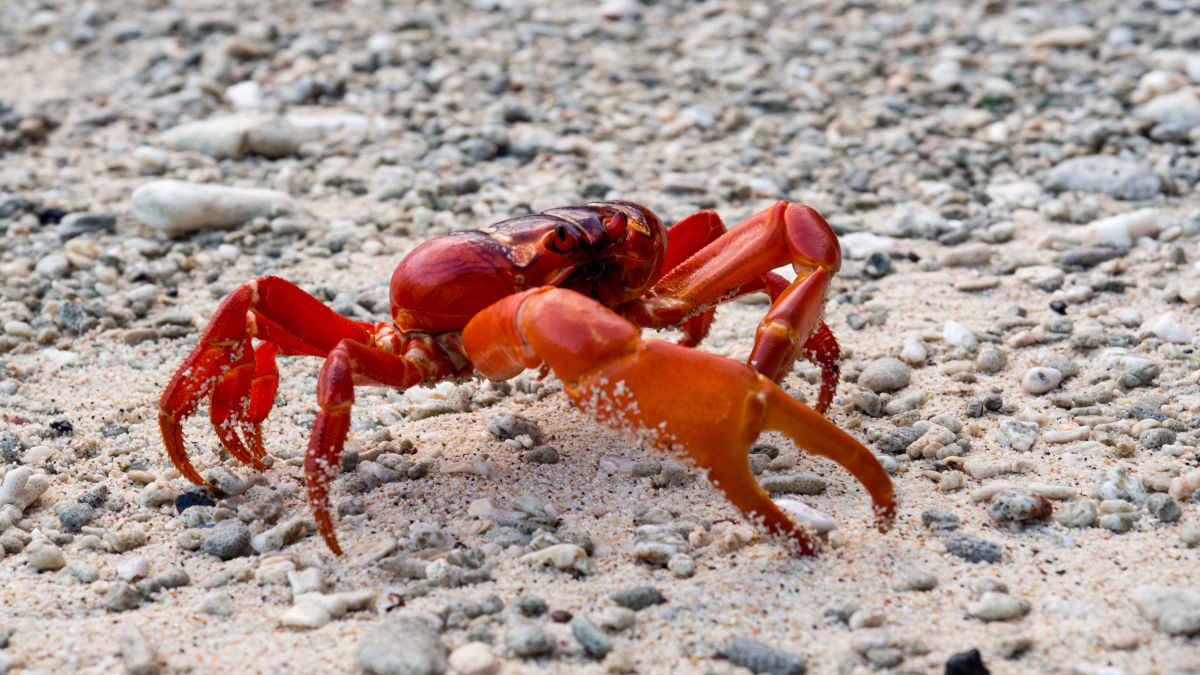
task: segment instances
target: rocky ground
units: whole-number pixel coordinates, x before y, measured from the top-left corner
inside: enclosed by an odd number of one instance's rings
[[[1200,673],[1200,465],[1200,308],[1200,14],[1185,1],[784,3],[495,0],[459,3],[6,0],[0,13],[0,672],[348,672],[943,673]],[[158,395],[224,295],[251,276],[277,273],[354,319],[386,318],[388,276],[401,255],[429,237],[545,208],[607,198],[638,200],[671,221],[713,207],[731,224],[782,198],[814,205],[838,230],[846,259],[825,310],[846,354],[831,418],[877,452],[896,483],[900,520],[888,535],[872,529],[867,497],[847,473],[768,436],[752,460],[772,495],[806,503],[828,543],[822,557],[803,560],[749,526],[694,470],[623,440],[572,410],[554,379],[453,383],[408,392],[359,390],[349,450],[334,497],[345,557],[333,557],[311,530],[299,466],[315,409],[316,359],[282,359],[283,384],[266,430],[271,469],[254,472],[225,456],[201,417],[186,423],[192,459],[223,494],[193,488],[166,459],[155,422]],[[751,297],[724,307],[703,349],[745,360],[766,299]],[[783,383],[798,397],[812,399],[817,370],[799,364]]]

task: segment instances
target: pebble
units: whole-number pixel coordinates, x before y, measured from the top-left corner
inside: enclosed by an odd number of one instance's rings
[[[1021,385],[1023,390],[1029,393],[1037,395],[1046,393],[1058,387],[1064,375],[1058,369],[1047,367],[1034,367],[1027,370],[1022,379]]]
[[[1115,199],[1137,201],[1151,199],[1162,189],[1162,181],[1151,169],[1137,162],[1109,155],[1092,155],[1071,158],[1061,162],[1046,173],[1045,187],[1053,192],[1070,191],[1105,194]]]
[[[245,524],[237,520],[227,520],[218,525],[204,541],[203,546],[205,552],[222,560],[228,560],[251,553],[251,532]]]
[[[824,493],[827,487],[827,482],[819,476],[810,472],[803,472],[798,474],[765,476],[759,480],[760,486],[772,495],[781,494],[791,494],[818,495]]]
[[[541,597],[526,593],[517,597],[515,601],[516,608],[525,616],[533,617],[542,615],[548,611],[548,605]]]
[[[1151,333],[1167,342],[1179,344],[1189,344],[1195,339],[1196,335],[1194,331],[1189,330],[1176,320],[1174,312],[1166,312],[1152,322],[1150,330]]]
[[[997,440],[1002,447],[1020,452],[1026,452],[1030,450],[1037,439],[1038,429],[1036,424],[1023,422],[1011,418],[1005,418],[1000,423],[995,432]]]
[[[259,553],[266,553],[280,550],[286,546],[296,542],[317,529],[311,516],[298,516],[298,517],[284,521],[250,538],[250,548]]]
[[[996,521],[1005,524],[1024,524],[1029,522],[1045,520],[1050,517],[1054,507],[1045,497],[1029,491],[1019,490],[1005,490],[996,494],[992,499],[987,508],[988,514]]]
[[[1141,616],[1152,623],[1158,631],[1171,635],[1183,635],[1188,636],[1200,634],[1200,591],[1190,588],[1149,585],[1133,588],[1132,598]]]
[[[58,519],[66,532],[77,533],[85,526],[91,522],[94,517],[94,509],[86,503],[77,502],[68,504],[62,508],[57,510]]]
[[[1001,561],[1003,557],[1003,549],[996,543],[961,532],[952,532],[945,541],[947,552],[970,562],[986,562],[993,563]]]
[[[122,628],[118,641],[119,651],[127,673],[131,675],[157,675],[162,669],[155,651],[146,636],[136,625],[127,624]]]
[[[634,555],[638,560],[648,564],[661,567],[667,565],[670,559],[679,554],[687,552],[690,548],[688,541],[677,528],[663,525],[643,525],[637,529],[634,540]]]
[[[541,428],[531,420],[521,415],[510,413],[502,413],[489,418],[485,427],[487,431],[500,440],[515,440],[522,436],[526,436],[535,443],[539,442],[542,438]]]
[[[607,630],[617,632],[622,631],[632,626],[636,621],[636,612],[629,608],[618,606],[607,606],[601,610],[599,621],[601,627]]]
[[[594,658],[604,658],[612,648],[612,642],[597,626],[584,616],[576,615],[570,621],[570,630],[588,655]]]
[[[1053,519],[1062,526],[1070,528],[1085,528],[1094,526],[1097,520],[1097,507],[1091,500],[1081,499],[1072,500],[1056,511]]]
[[[81,583],[88,584],[92,583],[98,580],[100,575],[98,567],[90,563],[78,560],[70,560],[65,567],[65,572],[75,578]]]
[[[47,539],[36,537],[25,547],[25,552],[29,565],[39,571],[53,571],[63,568],[66,564],[65,558],[61,550],[54,543]]]
[[[679,578],[689,578],[695,575],[696,570],[696,566],[692,557],[685,553],[680,553],[671,557],[667,563],[667,568]]]
[[[1031,603],[1026,599],[1009,595],[1001,592],[990,591],[984,593],[978,601],[968,604],[966,613],[971,617],[980,619],[986,622],[1001,621],[1010,621],[1024,616],[1031,610]]]
[[[166,147],[177,150],[201,153],[219,159],[240,159],[250,154],[254,154],[273,159],[294,155],[305,138],[301,130],[284,117],[258,114],[244,113],[214,117],[179,125],[168,130],[160,135],[159,140]]]
[[[650,586],[645,586],[615,593],[609,597],[618,605],[636,612],[654,605],[666,603],[666,599],[658,589]]]
[[[736,637],[728,640],[720,650],[730,662],[756,673],[768,673],[772,675],[804,675],[807,670],[807,661],[802,657],[751,637]]]
[[[896,391],[909,385],[911,368],[901,360],[890,357],[885,357],[874,361],[867,365],[859,376],[858,385],[876,393]]]
[[[470,642],[457,648],[450,654],[447,662],[450,669],[459,675],[494,675],[499,672],[501,663],[494,653],[490,645],[482,642]]]
[[[246,188],[190,183],[173,180],[161,180],[144,184],[132,192],[133,215],[147,225],[170,236],[176,236],[201,230],[234,228],[259,217],[272,217],[293,212],[297,209],[290,196],[282,192],[258,188]]]
[[[282,627],[309,630],[321,627],[331,621],[332,617],[329,611],[319,603],[309,602],[295,604],[280,614],[278,621]]]
[[[199,611],[215,616],[224,617],[232,616],[236,610],[233,600],[227,595],[223,593],[213,592],[206,596],[199,607]]]
[[[568,543],[562,543],[529,553],[521,557],[521,562],[536,566],[552,566],[560,570],[573,570],[580,573],[588,573],[588,555],[582,547]]]
[[[947,534],[958,529],[961,524],[961,519],[955,514],[947,510],[934,507],[928,507],[922,511],[921,517],[924,525],[936,534]]]
[[[1095,495],[1101,499],[1117,499],[1126,501],[1138,506],[1142,505],[1147,500],[1147,493],[1140,479],[1131,472],[1128,467],[1118,466],[1108,470],[1101,475],[1094,488]]]
[[[140,606],[143,600],[142,594],[132,585],[123,581],[114,581],[110,586],[105,596],[104,603],[106,610],[113,612],[122,612],[132,610]]]
[[[1138,520],[1139,514],[1135,513],[1109,513],[1100,516],[1097,522],[1098,526],[1102,528],[1118,534],[1122,534],[1128,532]]]
[[[127,581],[132,581],[149,575],[150,565],[149,560],[143,556],[138,556],[125,556],[117,559],[113,564],[115,570],[118,578]]]
[[[447,650],[439,634],[441,620],[434,615],[415,611],[400,611],[379,622],[378,626],[356,644],[353,650],[353,658],[359,668],[369,673],[397,675],[438,675],[446,669]]]
[[[907,589],[915,591],[928,591],[936,588],[938,581],[936,576],[929,572],[915,572],[908,575],[905,579],[904,584]]]
[[[504,643],[513,655],[519,657],[533,657],[547,654],[555,650],[556,642],[555,635],[541,625],[530,621],[513,619],[507,628],[504,635]]]

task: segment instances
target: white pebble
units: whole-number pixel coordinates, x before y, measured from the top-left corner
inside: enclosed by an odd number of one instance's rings
[[[481,642],[471,642],[455,649],[448,657],[448,664],[451,670],[461,675],[492,675],[499,670],[500,663],[488,644]]]
[[[0,483],[0,505],[10,504],[23,511],[39,497],[49,487],[49,478],[44,474],[34,474],[34,470],[27,466],[21,466],[7,472],[4,476],[3,483]]]
[[[1023,390],[1029,393],[1037,395],[1043,394],[1057,387],[1062,380],[1063,375],[1059,370],[1049,367],[1033,367],[1026,371],[1022,379],[1021,385]]]
[[[5,334],[16,337],[30,339],[35,336],[35,332],[28,322],[17,320],[11,320],[4,323],[3,328]]]
[[[65,566],[65,559],[61,550],[53,543],[47,539],[39,537],[32,540],[25,548],[26,557],[30,565],[40,571],[51,571],[60,569]]]
[[[910,365],[915,367],[923,365],[928,357],[928,352],[920,338],[911,336],[905,339],[899,354],[899,358]]]
[[[173,180],[160,180],[143,184],[132,192],[133,214],[142,222],[169,235],[176,235],[198,230],[235,227],[257,217],[267,217],[294,212],[296,208],[290,196],[285,193],[266,189],[239,188],[214,185],[190,183]]]
[[[27,450],[21,459],[21,464],[32,465],[40,465],[52,457],[55,453],[54,449],[49,446],[43,445],[38,445],[32,447]]]
[[[952,320],[947,320],[943,329],[943,338],[948,344],[961,347],[967,351],[972,352],[976,350],[978,346],[978,340],[972,331],[958,321]]]
[[[230,158],[239,159],[251,154],[272,158],[280,158],[294,154],[305,139],[303,133],[286,118],[268,115],[242,113],[186,123],[172,128],[161,135],[160,140],[164,146],[177,150],[196,152],[220,159]]]
[[[227,87],[225,91],[225,96],[232,104],[234,108],[243,110],[254,109],[261,107],[263,100],[261,85],[257,82],[252,80],[246,80]]]
[[[280,625],[284,627],[302,629],[315,629],[328,623],[332,620],[332,616],[324,607],[314,602],[304,602],[293,606],[282,613],[279,618]]]
[[[1168,342],[1184,344],[1189,343],[1194,339],[1195,335],[1192,331],[1190,331],[1176,320],[1174,312],[1166,312],[1154,321],[1151,328],[1151,333],[1160,338]]]
[[[536,566],[551,565],[560,570],[568,570],[572,569],[586,573],[587,553],[582,547],[572,544],[557,544],[522,556],[520,561]]]
[[[897,239],[868,232],[855,232],[842,235],[839,240],[844,256],[848,259],[864,259],[877,252],[889,254],[897,248]]]
[[[69,274],[71,266],[70,262],[65,256],[52,253],[40,259],[35,266],[34,271],[39,275],[50,278],[61,278],[65,277]]]
[[[118,559],[113,565],[119,578],[128,581],[145,577],[149,574],[150,566],[149,560],[143,556],[126,556]]]
[[[63,367],[71,364],[77,361],[79,357],[76,352],[51,348],[42,349],[40,353],[48,359],[55,367]]]
[[[293,597],[306,593],[323,591],[325,587],[325,579],[323,574],[319,568],[314,567],[310,567],[299,571],[291,571],[287,572],[287,578],[293,593]]]
[[[1075,228],[1071,233],[1086,245],[1106,245],[1127,248],[1131,247],[1134,241],[1144,236],[1155,237],[1160,230],[1158,210],[1150,208],[1118,215],[1094,221],[1086,225]]]
[[[818,533],[828,532],[836,528],[836,521],[827,515],[808,505],[795,499],[782,498],[773,500],[786,513],[802,525],[807,525]]]

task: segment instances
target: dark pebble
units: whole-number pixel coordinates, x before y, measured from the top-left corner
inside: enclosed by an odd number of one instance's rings
[[[990,675],[990,672],[983,663],[978,649],[971,649],[971,650],[953,655],[946,663],[944,673],[946,675]]]
[[[1049,305],[1050,309],[1055,312],[1061,315],[1066,315],[1067,304],[1061,300],[1053,300]]]
[[[55,436],[59,437],[70,436],[74,430],[73,424],[67,420],[60,420],[58,421],[54,421],[49,424],[50,429],[54,432]]]
[[[80,502],[76,502],[66,506],[58,513],[58,517],[64,528],[67,532],[76,533],[80,532],[83,526],[91,522],[94,517],[94,511],[91,505]]]
[[[746,668],[756,673],[767,673],[771,675],[805,675],[807,667],[806,659],[753,638],[739,637],[728,640],[723,649],[725,657],[735,665]]]
[[[556,609],[551,611],[549,615],[550,619],[557,623],[568,623],[574,616],[568,611],[560,609]]]
[[[998,544],[984,539],[956,531],[947,538],[946,545],[947,552],[970,562],[988,562],[992,563],[999,562],[1003,556],[1003,550]]]
[[[1064,252],[1059,260],[1063,266],[1074,265],[1090,267],[1125,254],[1125,249],[1114,247],[1096,247],[1076,249]]]
[[[653,587],[645,586],[630,590],[614,593],[610,597],[617,605],[636,611],[641,610],[654,605],[666,603],[666,599],[659,590]]]
[[[516,597],[515,604],[518,610],[524,615],[530,617],[540,616],[548,611],[548,606],[544,600],[537,596],[527,593]]]
[[[239,520],[226,520],[219,526],[214,528],[212,533],[205,540],[203,546],[207,553],[223,560],[227,560],[246,555],[251,552],[251,533],[248,527]]]
[[[891,259],[890,254],[879,251],[869,254],[864,265],[864,271],[869,277],[878,278],[885,276],[889,273],[891,265]]]
[[[180,495],[175,501],[175,506],[179,514],[187,509],[194,506],[214,506],[214,502],[201,495],[189,492]]]
[[[66,214],[63,209],[56,207],[48,207],[48,208],[35,211],[37,217],[41,226],[58,224]]]
[[[558,451],[554,447],[547,445],[541,445],[533,448],[525,453],[522,458],[526,463],[541,464],[556,464],[560,459]]]

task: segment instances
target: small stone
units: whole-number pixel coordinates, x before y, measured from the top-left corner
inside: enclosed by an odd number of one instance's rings
[[[294,212],[296,208],[289,194],[272,190],[189,183],[173,180],[161,180],[144,184],[134,190],[131,196],[134,216],[144,223],[171,236],[176,236],[199,230],[233,228],[259,217],[269,217]]]
[[[1050,517],[1054,506],[1043,496],[1026,490],[1012,489],[1002,491],[993,496],[987,509],[989,516],[1001,523],[1022,524],[1028,522],[1045,520]]]
[[[298,517],[282,522],[265,531],[253,536],[250,541],[250,545],[256,552],[263,553],[277,551],[303,538],[315,529],[315,524],[310,516],[299,516]]]
[[[330,612],[321,604],[313,602],[302,602],[290,607],[279,616],[279,623],[282,627],[309,630],[321,627],[333,620]]]
[[[947,552],[970,562],[987,562],[992,563],[999,562],[1003,556],[1003,550],[999,545],[987,540],[960,532],[954,532],[946,540],[945,544]]]
[[[39,275],[51,279],[60,279],[68,276],[71,270],[71,263],[64,255],[52,253],[40,259],[35,266],[34,271]]]
[[[402,611],[384,620],[370,633],[356,644],[353,651],[353,657],[358,667],[364,671],[378,675],[440,675],[446,668],[447,651],[439,635],[441,621],[435,616],[424,612]]]
[[[1128,532],[1136,522],[1139,514],[1133,513],[1110,513],[1099,516],[1098,526],[1118,534],[1122,534]]]
[[[215,616],[226,617],[232,616],[236,610],[233,600],[227,595],[223,593],[214,592],[206,596],[199,608],[201,612]]]
[[[897,358],[887,357],[872,362],[863,370],[858,379],[858,385],[876,393],[896,391],[909,385],[911,369],[907,364]]]
[[[1141,481],[1126,466],[1119,466],[1108,470],[1099,479],[1094,489],[1095,495],[1101,499],[1118,499],[1126,501],[1138,506],[1144,504],[1147,498],[1147,493]]]
[[[214,529],[211,535],[206,538],[203,545],[205,552],[222,560],[228,560],[249,554],[251,550],[251,540],[252,536],[248,527],[239,520],[227,520]]]
[[[72,576],[82,583],[89,584],[94,582],[99,579],[99,569],[95,565],[79,560],[72,560],[66,565],[65,569],[66,573]]]
[[[561,570],[572,570],[582,573],[588,572],[588,555],[582,547],[574,544],[561,543],[522,556],[521,561],[536,566],[549,565]]]
[[[119,651],[127,673],[131,675],[156,675],[162,670],[154,650],[146,636],[134,624],[127,624],[122,630],[118,640]]]
[[[636,611],[641,610],[654,605],[666,603],[666,599],[656,587],[642,586],[631,590],[614,593],[609,597],[618,605]]]
[[[217,116],[176,126],[163,133],[159,138],[163,145],[172,149],[206,154],[217,159],[240,159],[250,154],[255,154],[274,159],[294,154],[304,139],[300,129],[294,125],[286,118],[259,114],[240,113],[232,115]]]
[[[150,563],[148,559],[143,556],[133,555],[120,558],[113,563],[118,578],[127,581],[132,581],[144,577],[149,573]]]
[[[535,464],[557,464],[560,458],[559,453],[556,448],[548,445],[541,445],[533,448],[525,453],[522,457],[523,461]]]
[[[205,478],[207,482],[222,494],[231,496],[240,494],[246,489],[247,485],[245,481],[228,469],[222,466],[217,466],[210,469],[205,472]]]
[[[500,663],[489,644],[481,642],[471,642],[457,648],[448,656],[448,667],[459,675],[494,675],[499,671]]]
[[[924,525],[936,534],[946,534],[958,529],[961,524],[961,519],[954,513],[946,510],[934,507],[930,507],[923,510],[921,517]]]
[[[1151,169],[1137,162],[1110,155],[1090,155],[1064,160],[1047,172],[1045,182],[1046,188],[1054,192],[1073,191],[1105,194],[1116,199],[1136,201],[1150,199],[1162,189],[1162,181]]]
[[[28,466],[20,466],[4,474],[2,483],[0,483],[0,506],[10,504],[14,506],[20,511],[27,509],[49,486],[49,477],[42,473],[35,473],[33,469]]]
[[[1177,522],[1182,515],[1182,509],[1178,500],[1168,494],[1160,493],[1150,494],[1145,505],[1148,512],[1155,516],[1160,522],[1169,523]]]
[[[604,629],[616,632],[624,630],[632,626],[636,621],[636,611],[627,608],[616,606],[609,606],[601,610],[600,624]]]
[[[1033,367],[1026,371],[1021,382],[1022,389],[1028,393],[1038,395],[1043,394],[1057,387],[1062,380],[1063,375],[1058,369],[1047,367]]]
[[[721,651],[730,662],[756,673],[767,673],[771,675],[804,675],[807,670],[807,663],[804,658],[756,639],[747,637],[736,637],[727,641]]]
[[[1085,499],[1077,499],[1069,502],[1058,510],[1054,516],[1054,520],[1065,527],[1072,528],[1083,528],[1092,527],[1097,521],[1097,510],[1093,501]]]
[[[1200,591],[1189,588],[1158,586],[1141,586],[1133,589],[1132,596],[1140,614],[1146,619],[1154,624],[1156,629],[1170,635],[1193,635],[1200,634]]]
[[[140,525],[131,524],[123,527],[119,530],[105,533],[104,538],[105,546],[116,553],[124,553],[147,544],[147,537],[145,531]]]
[[[690,578],[695,574],[696,568],[695,563],[691,556],[684,553],[680,553],[671,557],[667,564],[667,568],[679,578]]]
[[[523,416],[511,413],[503,413],[494,416],[487,421],[486,429],[499,440],[513,440],[521,436],[528,436],[535,444],[543,438],[541,430],[534,422]]]
[[[539,624],[528,621],[514,620],[510,624],[505,632],[504,638],[505,644],[514,656],[521,657],[532,657],[547,654],[554,650],[556,643],[555,635]]]
[[[593,623],[583,615],[573,617],[570,621],[571,632],[583,647],[586,653],[594,658],[603,658],[612,648],[611,640]]]
[[[1002,447],[1020,452],[1027,452],[1037,440],[1038,428],[1036,424],[1022,422],[1012,418],[1004,418],[996,430],[996,438]]]
[[[53,571],[63,568],[66,564],[62,551],[50,540],[43,538],[34,538],[25,548],[25,552],[29,565],[39,571]]]
[[[976,359],[976,363],[979,369],[985,372],[991,373],[995,373],[1004,369],[1007,364],[1007,358],[1003,351],[992,347],[986,347],[981,349]]]
[[[530,617],[540,616],[548,611],[548,605],[544,600],[531,594],[526,593],[517,597],[515,601],[516,608],[525,616]]]
[[[999,592],[990,591],[984,593],[978,601],[967,605],[967,615],[987,622],[1000,621],[1009,621],[1023,617],[1030,611],[1031,605],[1028,600]]]
[[[94,511],[91,506],[84,503],[77,502],[68,504],[58,511],[58,517],[65,531],[73,533],[77,533],[94,518]]]
[[[824,493],[827,487],[827,482],[819,476],[809,471],[797,474],[768,476],[763,478],[759,481],[761,487],[772,495],[781,494],[791,494],[818,495]]]
[[[989,671],[983,663],[978,649],[972,649],[965,652],[957,653],[953,655],[947,660],[944,670],[944,675],[989,675]]]
[[[634,554],[637,559],[648,564],[658,566],[665,566],[674,555],[688,552],[690,546],[683,534],[674,527],[663,525],[644,525],[638,528],[634,542]]]
[[[904,584],[908,590],[919,591],[928,591],[934,589],[937,585],[938,581],[935,575],[929,572],[914,572],[906,577]]]
[[[143,596],[133,585],[123,581],[115,581],[110,585],[104,601],[105,608],[111,612],[121,612],[136,609],[142,602]]]

